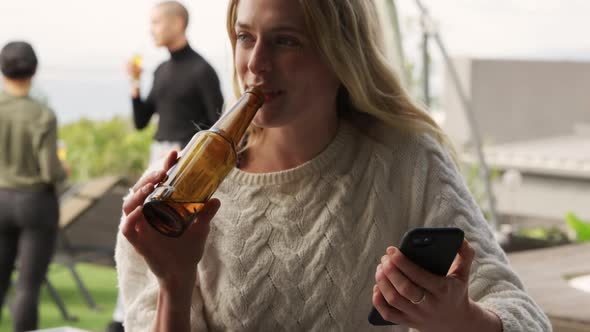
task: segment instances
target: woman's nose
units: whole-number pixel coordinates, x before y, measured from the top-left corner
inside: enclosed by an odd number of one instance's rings
[[[248,64],[248,68],[252,73],[257,74],[264,73],[268,72],[272,70],[272,64],[270,50],[260,39],[256,44],[251,53],[250,58]]]

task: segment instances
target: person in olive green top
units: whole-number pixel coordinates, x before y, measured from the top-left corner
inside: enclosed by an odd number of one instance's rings
[[[59,209],[56,191],[56,186],[66,178],[66,174],[57,155],[57,120],[51,109],[29,97],[32,80],[37,68],[37,58],[31,45],[25,42],[11,42],[1,49],[0,56],[0,66],[3,76],[3,91],[0,91],[0,322],[2,307],[17,257],[19,273],[15,291],[13,317],[14,331],[37,330],[39,291],[55,248],[59,215]]]

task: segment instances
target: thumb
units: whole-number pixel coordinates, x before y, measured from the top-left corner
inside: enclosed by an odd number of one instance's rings
[[[176,164],[178,160],[178,151],[174,150],[170,150],[172,151],[167,152],[164,162],[164,169],[167,173],[168,172],[170,168]]]
[[[209,230],[209,226],[210,222],[217,212],[220,207],[221,203],[218,199],[210,199],[203,208],[198,214],[196,219],[191,225],[187,231],[193,234],[197,234],[199,237],[206,238],[208,234]]]
[[[464,240],[452,265],[449,271],[448,275],[454,277],[463,281],[467,283],[469,281],[469,277],[471,266],[475,256],[475,250],[470,245],[467,240]]]

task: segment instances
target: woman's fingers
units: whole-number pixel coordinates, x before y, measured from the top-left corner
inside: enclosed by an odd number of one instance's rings
[[[125,223],[121,226],[121,232],[134,247],[137,247],[138,243],[138,237],[137,224],[142,222],[143,215],[141,211],[141,207],[138,206],[137,208],[127,215],[125,219]]]
[[[145,248],[145,244],[149,244],[153,245],[163,236],[150,226],[143,214],[143,206],[139,205],[127,216],[126,221],[121,230],[123,234],[136,249],[140,254],[144,255],[152,250],[149,246]]]
[[[383,319],[390,322],[407,325],[408,321],[406,315],[401,311],[389,305],[384,297],[380,288],[376,285],[373,289],[372,301],[375,308],[380,314]]]
[[[392,263],[410,280],[416,285],[424,289],[428,292],[437,295],[443,292],[446,286],[446,278],[434,274],[426,270],[415,264],[396,248],[390,247],[388,250],[388,255]]]
[[[140,179],[133,187],[132,190],[134,192],[145,186],[146,184],[150,184],[154,185],[160,182],[164,179],[165,175],[165,171],[159,170],[158,171],[154,171],[149,173],[141,178]]]
[[[397,268],[392,262],[389,255],[384,255],[381,260],[381,264],[382,270],[387,278],[391,283],[398,293],[408,300],[416,302],[420,301],[424,295],[425,290],[421,287],[416,285]]]
[[[153,244],[157,240],[156,237],[162,236],[158,232],[149,225],[143,214],[142,205],[138,206],[127,216],[126,221],[121,230],[123,234],[129,241],[140,253],[145,254],[145,249],[142,244],[148,243]]]
[[[179,151],[173,150],[169,152],[164,162],[164,171],[166,172],[173,166],[177,163],[178,159],[178,152]]]
[[[167,156],[164,161],[163,170],[155,171],[148,174],[143,177],[133,186],[132,190],[134,194],[126,199],[123,205],[123,209],[126,214],[131,213],[138,205],[142,204],[145,199],[153,190],[155,185],[166,180],[168,170],[175,165],[178,160],[178,153],[176,150],[172,150]]]
[[[207,237],[209,230],[209,225],[211,220],[215,215],[219,209],[221,204],[218,199],[210,199],[205,205],[202,210],[198,214],[196,219],[186,232],[197,233],[199,238],[203,240]]]
[[[125,214],[130,214],[138,206],[144,202],[147,197],[153,190],[155,185],[165,180],[169,169],[176,164],[178,155],[177,151],[172,150],[167,156],[164,161],[163,170],[155,171],[144,176],[132,187],[133,194],[127,198],[123,204],[123,210]]]
[[[379,264],[376,273],[375,277],[376,283],[383,296],[388,304],[393,307],[403,312],[411,309],[411,304],[408,299],[399,293],[395,286],[391,282],[388,277],[385,273],[383,269],[383,264]]]
[[[458,252],[458,254],[455,258],[451,267],[449,270],[449,276],[452,276],[466,283],[469,281],[469,277],[471,266],[475,256],[475,250],[470,245],[467,240],[464,240],[461,247]]]
[[[168,154],[164,160],[162,165],[163,169],[156,171],[150,173],[144,176],[133,186],[132,190],[136,191],[144,186],[149,183],[154,185],[161,182],[166,178],[166,174],[169,169],[177,163],[178,159],[178,152],[175,150],[171,150]]]
[[[142,206],[146,198],[153,192],[154,188],[154,184],[150,183],[147,183],[134,192],[133,194],[126,198],[123,204],[123,212],[127,215],[133,211],[139,206]]]

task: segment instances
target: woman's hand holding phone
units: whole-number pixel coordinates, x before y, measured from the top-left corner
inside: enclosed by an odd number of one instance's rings
[[[492,313],[485,310],[469,298],[468,291],[469,273],[475,254],[473,248],[464,240],[446,276],[440,276],[432,273],[415,264],[398,249],[390,246],[377,268],[375,277],[376,281],[373,291],[372,304],[385,320],[398,323],[424,332],[435,331],[441,332],[450,331],[501,331],[502,327],[499,318]]]

